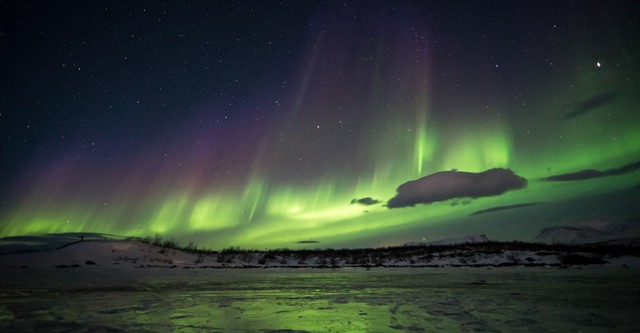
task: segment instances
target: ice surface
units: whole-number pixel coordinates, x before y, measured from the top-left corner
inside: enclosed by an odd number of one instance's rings
[[[636,315],[640,297],[640,270],[615,267],[559,268],[434,268],[310,269],[147,269],[127,270],[96,267],[89,269],[53,269],[33,268],[4,270],[0,285],[0,331],[23,332],[316,332],[577,332],[640,332],[640,316]]]

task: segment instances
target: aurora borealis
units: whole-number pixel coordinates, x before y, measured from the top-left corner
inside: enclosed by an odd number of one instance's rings
[[[158,234],[184,242],[192,241],[215,249],[233,245],[252,248],[385,246],[445,236],[484,233],[493,240],[530,239],[542,228],[593,215],[621,218],[638,215],[640,143],[640,57],[638,3],[595,1],[530,2],[508,1],[450,2],[395,1],[291,2],[231,1],[218,3],[145,1],[92,3],[11,1],[1,4],[2,86],[0,121],[2,128],[0,237],[41,233],[88,232],[143,236]],[[449,176],[479,174],[494,169],[527,180],[507,190],[455,196],[392,209],[386,205],[401,184],[439,173]],[[436,191],[446,191],[454,180],[445,180]]]

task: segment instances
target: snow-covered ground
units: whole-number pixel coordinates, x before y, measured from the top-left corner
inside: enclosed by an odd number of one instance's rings
[[[409,248],[387,253],[371,251],[277,252],[251,252],[195,254],[129,240],[99,240],[74,243],[56,250],[0,255],[0,332],[234,332],[472,332],[476,331],[525,332],[565,332],[640,331],[640,318],[636,313],[640,290],[640,259],[631,256],[607,257],[607,264],[569,267],[559,265],[566,253],[509,249],[496,250],[475,246],[444,247],[437,251],[426,248]],[[577,253],[583,257],[595,257],[589,253]]]
[[[619,266],[640,266],[640,256],[613,256],[592,253],[531,250],[506,249],[491,247],[479,247],[409,248],[405,251],[401,250],[323,251],[255,252],[227,252],[207,254],[190,253],[131,240],[98,240],[79,242],[54,250],[38,252],[9,254],[0,255],[0,270],[9,270],[35,268],[78,269],[130,269],[153,268],[190,269],[215,268],[310,267],[371,267],[375,266],[394,267],[455,267],[466,266],[477,267],[494,266],[557,266],[565,264],[603,264]]]

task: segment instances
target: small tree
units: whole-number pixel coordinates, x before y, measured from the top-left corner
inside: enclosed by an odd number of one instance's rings
[[[162,244],[162,235],[161,237],[160,233],[156,233],[152,245],[157,246],[161,246]]]

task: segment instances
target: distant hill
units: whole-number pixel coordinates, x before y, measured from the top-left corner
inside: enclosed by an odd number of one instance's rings
[[[572,224],[545,228],[532,241],[534,242],[552,244],[587,244],[606,243],[619,244],[640,242],[640,217],[631,218],[618,221],[606,218],[600,218],[596,217],[583,219]]]
[[[486,235],[482,234],[476,234],[474,235],[469,235],[458,237],[452,237],[444,238],[439,240],[427,242],[409,242],[404,244],[404,246],[425,246],[434,245],[432,246],[453,245],[468,244],[485,243],[490,242]]]
[[[99,233],[88,232],[84,233],[76,232],[74,233],[68,233],[48,234],[24,236],[16,236],[0,238],[0,254],[9,253],[32,252],[49,251],[78,242],[84,241],[124,239],[124,237]]]

